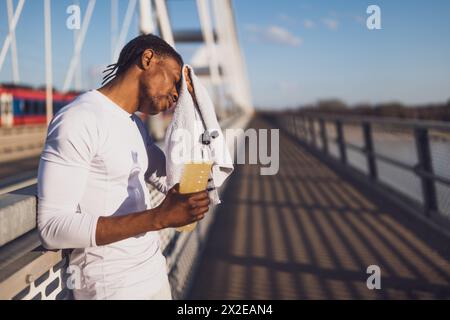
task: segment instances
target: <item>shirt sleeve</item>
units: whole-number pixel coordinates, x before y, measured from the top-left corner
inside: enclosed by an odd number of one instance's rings
[[[98,216],[83,213],[78,210],[85,188],[90,168],[90,163],[95,155],[98,144],[98,131],[95,118],[91,113],[81,109],[77,110],[70,110],[56,115],[49,127],[46,142],[41,156],[38,173],[38,230],[43,246],[49,249],[82,248],[96,246],[95,237]]]

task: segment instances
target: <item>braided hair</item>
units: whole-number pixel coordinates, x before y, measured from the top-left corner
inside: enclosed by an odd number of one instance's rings
[[[183,67],[183,59],[175,50],[175,49],[162,39],[152,34],[148,34],[146,35],[141,35],[128,42],[121,51],[117,62],[107,66],[103,73],[106,73],[103,77],[102,85],[109,82],[113,79],[127,70],[142,54],[146,49],[151,49],[158,55],[162,57],[172,57]]]

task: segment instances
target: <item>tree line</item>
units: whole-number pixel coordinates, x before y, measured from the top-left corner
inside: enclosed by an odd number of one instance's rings
[[[450,98],[446,103],[436,104],[428,104],[413,106],[409,106],[396,102],[384,103],[372,105],[368,104],[360,104],[353,106],[349,106],[341,100],[322,100],[313,105],[306,105],[296,108],[297,111],[322,112],[337,114],[343,114],[363,116],[388,117],[411,119],[433,120],[444,121],[450,121]]]

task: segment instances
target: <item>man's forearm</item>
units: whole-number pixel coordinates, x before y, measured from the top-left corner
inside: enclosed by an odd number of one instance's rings
[[[179,184],[177,184],[169,190],[165,198],[159,206],[153,209],[121,216],[100,217],[97,222],[96,237],[96,243],[98,246],[105,245],[139,235],[151,231],[155,231],[169,227],[178,227],[201,220],[206,212],[208,211],[210,202],[206,190],[188,194],[179,194]]]
[[[148,210],[121,216],[117,216],[101,217],[98,219],[96,231],[96,243],[98,246],[105,245],[132,237],[146,232],[159,230],[165,228],[158,213],[158,208]]]

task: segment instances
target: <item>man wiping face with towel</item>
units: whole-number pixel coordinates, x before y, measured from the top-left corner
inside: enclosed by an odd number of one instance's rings
[[[141,120],[134,113],[138,111],[147,114],[154,115],[174,106],[177,101],[182,78],[181,73],[183,62],[179,54],[163,40],[153,35],[142,35],[129,42],[122,50],[117,63],[109,66],[104,79],[105,85],[98,89],[86,92],[56,114],[49,126],[46,142],[41,157],[38,175],[38,229],[43,245],[50,249],[73,249],[69,264],[81,270],[79,286],[74,289],[74,298],[79,299],[171,299],[171,294],[167,274],[165,258],[161,253],[158,230],[170,227],[179,227],[202,219],[208,210],[210,202],[206,191],[183,195],[178,192],[179,184],[165,191],[166,197],[158,207],[151,208],[146,181],[163,190],[164,154],[154,143]],[[192,86],[187,78],[189,90],[192,95]]]

